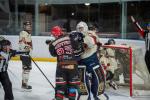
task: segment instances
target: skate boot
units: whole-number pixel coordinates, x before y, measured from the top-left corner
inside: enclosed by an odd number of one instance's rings
[[[78,100],[80,100],[81,94],[79,92],[77,99]]]
[[[88,96],[87,100],[91,100],[91,98],[92,97]]]
[[[93,98],[95,99],[93,100],[100,100],[97,96]]]
[[[32,89],[32,86],[26,84],[22,84],[22,89],[25,91],[29,91],[29,93]]]
[[[109,98],[107,94],[104,93],[100,95],[98,99],[93,99],[96,100],[109,100]]]
[[[111,87],[115,90],[119,89],[118,88],[118,86],[114,81],[110,81],[109,86],[110,84],[110,88]]]

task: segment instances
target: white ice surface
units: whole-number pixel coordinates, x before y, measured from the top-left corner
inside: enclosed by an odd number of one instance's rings
[[[13,92],[15,100],[52,100],[52,99],[54,96],[54,90],[50,84],[49,84],[45,78],[37,68],[33,62],[32,63],[32,68],[30,76],[29,84],[32,85],[33,88],[31,92],[22,92],[21,85],[22,66],[20,65],[22,65],[20,61],[10,61],[9,64],[9,68],[8,70],[9,76],[11,80],[13,88]],[[123,89],[119,88],[121,89],[114,91],[116,90],[109,89],[111,90],[106,90],[106,95],[107,93],[110,99],[108,100],[149,100],[149,97],[147,97],[131,98],[129,95],[129,89]],[[37,64],[45,74],[54,86],[55,86],[55,79],[56,63],[52,62],[36,62]],[[0,89],[0,100],[4,100],[3,97],[4,97],[4,93],[2,87]],[[82,95],[81,100],[86,100],[87,96],[83,96]]]

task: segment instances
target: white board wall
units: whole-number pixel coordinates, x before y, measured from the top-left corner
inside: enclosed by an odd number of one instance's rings
[[[33,47],[32,56],[35,57],[46,58],[53,57],[49,54],[48,47],[45,43],[45,42],[47,39],[51,39],[53,37],[47,36],[32,36]],[[116,43],[116,44],[120,45],[121,44],[127,44],[133,46],[140,46],[138,47],[143,48],[143,54],[145,51],[145,42],[141,40],[133,40],[119,39],[115,39]],[[4,35],[5,38],[11,41],[12,45],[13,50],[14,49],[18,49],[16,50],[20,49],[17,47],[19,47],[18,43],[19,39],[19,36],[14,36]],[[107,42],[108,40],[108,38],[100,38],[100,40],[103,44]]]

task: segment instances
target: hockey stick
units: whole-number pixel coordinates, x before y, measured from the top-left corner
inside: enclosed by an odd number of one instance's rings
[[[141,30],[143,30],[139,24],[135,19],[133,16],[130,16],[132,22],[137,25],[137,27]]]
[[[29,55],[31,59],[36,66],[40,71],[49,83],[53,88],[54,90],[55,88],[51,82],[49,80],[44,73],[36,63],[30,55]]]

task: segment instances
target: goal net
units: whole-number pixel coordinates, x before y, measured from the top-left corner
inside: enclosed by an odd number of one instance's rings
[[[143,49],[139,47],[135,46],[119,45],[104,45],[99,52],[99,56],[101,64],[105,67],[105,70],[108,70],[115,74],[112,80],[115,81],[120,88],[126,88],[130,96],[146,96],[150,95],[150,75],[146,66],[144,59]]]

